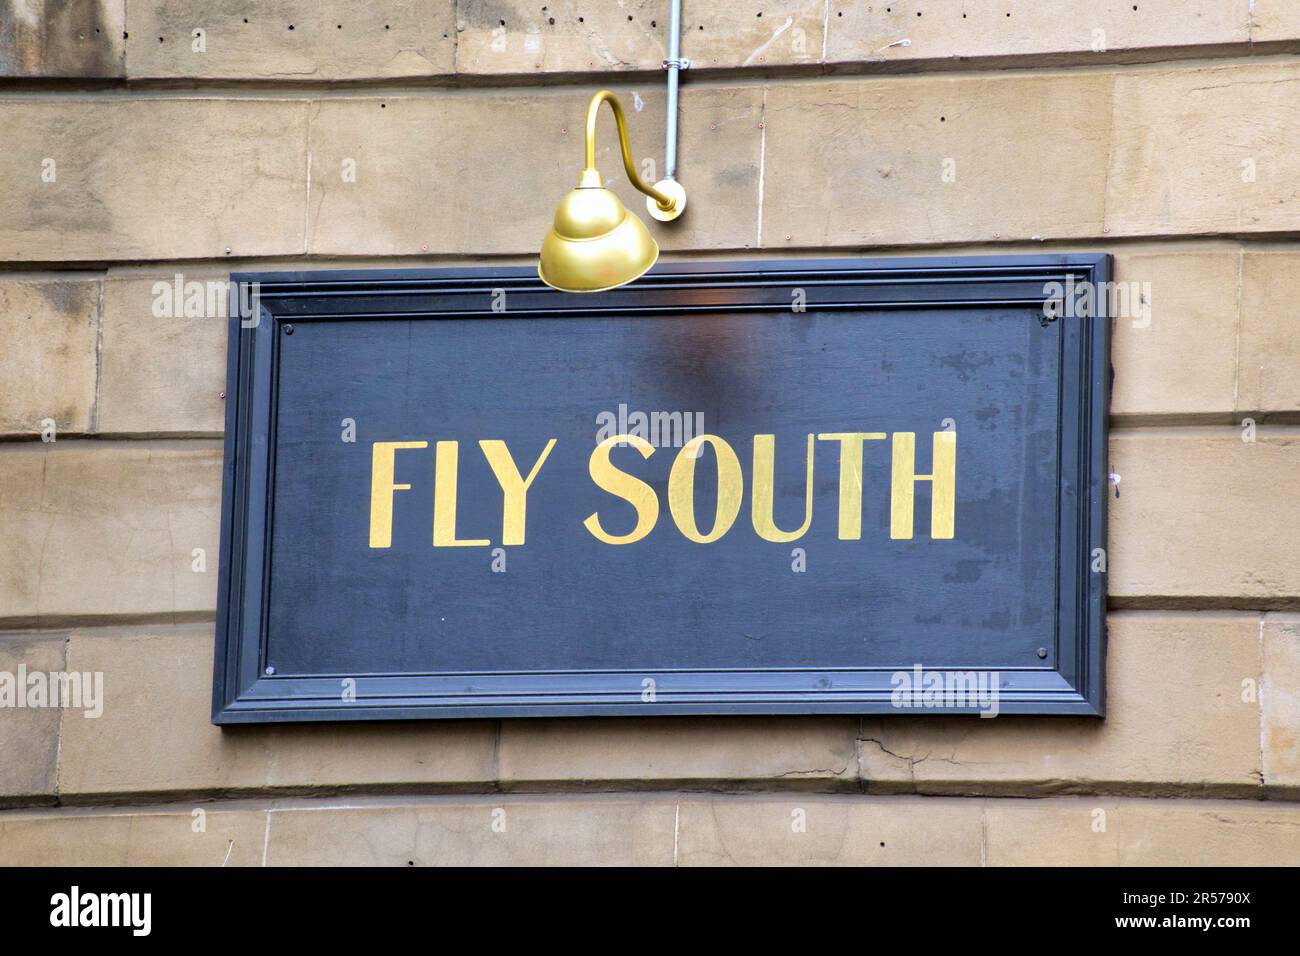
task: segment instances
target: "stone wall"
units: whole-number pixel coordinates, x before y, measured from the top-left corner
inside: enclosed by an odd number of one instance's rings
[[[0,710],[0,863],[617,862],[1083,863],[1300,863],[1300,149],[1300,5],[1290,0],[782,0],[685,0],[680,169],[692,206],[680,224],[653,227],[667,258],[1110,251],[1120,280],[1143,290],[1150,313],[1116,319],[1111,457],[1123,492],[1111,501],[1108,718],[716,718],[524,720],[217,729],[209,723],[225,376],[224,317],[159,317],[155,283],[226,278],[231,271],[531,262],[558,198],[576,176],[586,98],[603,85],[624,97],[637,161],[660,159],[667,3],[656,0],[266,0],[0,0],[0,551],[0,669],[103,671],[107,698],[102,718],[51,709]],[[633,201],[605,129],[598,157],[612,187]]]

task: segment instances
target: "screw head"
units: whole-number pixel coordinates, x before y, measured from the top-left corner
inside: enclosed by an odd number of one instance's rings
[[[265,669],[265,674],[268,676],[272,676],[276,673],[276,669],[272,666],[267,666]]]
[[[1037,651],[1037,656],[1041,659],[1047,658],[1048,654],[1048,650],[1044,647],[1040,647]]]
[[[288,335],[292,335],[294,332],[294,326],[291,324],[287,324],[283,326],[284,330],[284,334]]]

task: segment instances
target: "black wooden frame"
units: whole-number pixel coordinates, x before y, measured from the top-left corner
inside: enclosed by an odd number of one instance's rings
[[[358,676],[355,702],[343,701],[338,676],[278,676],[264,672],[269,530],[276,433],[278,345],[285,323],[374,318],[504,317],[492,309],[494,290],[506,290],[511,318],[790,310],[793,290],[803,289],[808,311],[1043,306],[1049,282],[1107,289],[1111,262],[1106,255],[1067,253],[1058,255],[905,259],[756,260],[662,264],[629,287],[595,295],[560,294],[542,285],[531,267],[237,274],[232,280],[213,722],[223,724],[289,721],[583,715],[842,713],[901,714],[962,712],[951,710],[898,710],[890,704],[890,673],[912,666],[865,669],[597,671]],[[1001,669],[1000,713],[1102,715],[1104,698],[1105,574],[1091,571],[1094,552],[1105,547],[1110,329],[1105,295],[1094,295],[1092,315],[1062,317],[1059,442],[1058,569],[1055,667]],[[244,329],[234,304],[256,282],[260,319]],[[655,679],[655,701],[642,702],[642,680]]]

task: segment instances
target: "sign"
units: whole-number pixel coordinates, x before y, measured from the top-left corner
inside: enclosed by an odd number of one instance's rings
[[[527,268],[236,275],[232,309],[214,721],[218,722],[613,714],[916,713],[1101,713],[1109,321],[1104,316],[1106,257],[1069,256],[667,264],[622,290],[586,296],[553,292]]]

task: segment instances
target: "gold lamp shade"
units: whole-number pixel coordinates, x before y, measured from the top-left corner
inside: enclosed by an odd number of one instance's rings
[[[658,246],[641,219],[629,212],[616,195],[605,187],[594,163],[595,122],[600,103],[608,100],[616,116],[625,166],[630,182],[650,198],[646,203],[654,217],[665,220],[677,218],[685,204],[685,191],[674,181],[666,181],[653,188],[643,183],[637,175],[630,154],[622,108],[614,94],[602,91],[594,96],[588,109],[586,162],[577,187],[569,192],[560,203],[552,226],[542,243],[538,272],[543,282],[560,291],[584,293],[605,291],[629,283],[647,272],[658,258]]]
[[[558,208],[552,228],[543,240],[539,265],[539,276],[548,285],[561,291],[578,292],[596,292],[611,289],[632,281],[646,272],[658,258],[658,246],[642,221],[630,212],[613,192],[600,186],[577,187],[566,195]]]

